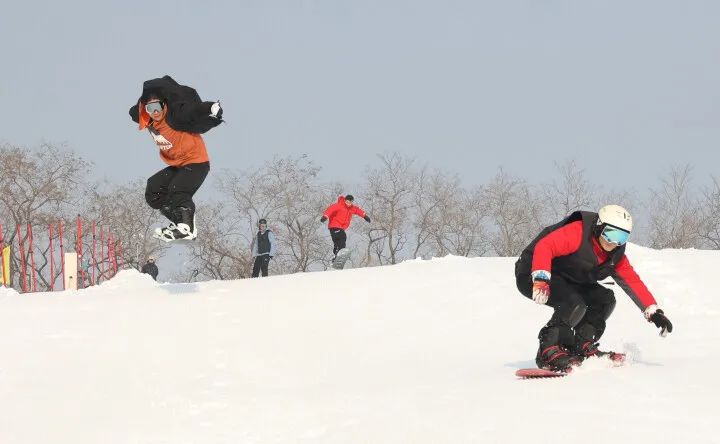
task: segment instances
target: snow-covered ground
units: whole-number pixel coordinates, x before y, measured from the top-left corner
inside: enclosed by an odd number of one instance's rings
[[[720,360],[720,311],[717,290],[720,251],[654,251],[632,246],[628,255],[676,327],[665,340],[616,286],[618,303],[602,342],[603,348],[630,351],[635,362],[622,368],[606,368],[602,361],[590,362],[567,378],[548,380],[517,380],[515,369],[534,365],[537,332],[552,312],[520,296],[514,287],[513,258],[446,258],[429,261],[412,261],[391,267],[310,273],[253,280],[159,285],[146,276],[127,270],[99,287],[75,292],[23,295],[0,289],[0,444],[166,443],[560,443],[719,443],[715,422],[720,414],[720,385],[714,372]]]

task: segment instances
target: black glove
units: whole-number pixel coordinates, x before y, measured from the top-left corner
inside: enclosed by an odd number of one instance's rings
[[[320,220],[321,223],[325,223],[323,222],[327,221],[327,217],[323,215]]]
[[[365,214],[364,219],[365,221],[369,223],[371,222],[371,219],[366,215]]]
[[[669,319],[665,316],[663,311],[660,309],[658,309],[650,316],[649,321],[655,324],[655,326],[661,329],[660,335],[664,337],[667,333],[672,332],[673,328],[672,324]]]

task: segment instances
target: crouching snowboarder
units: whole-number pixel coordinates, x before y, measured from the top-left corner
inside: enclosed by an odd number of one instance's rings
[[[625,254],[626,243],[632,229],[632,218],[624,208],[616,205],[609,205],[600,209],[598,213],[581,211],[574,212],[560,222],[544,229],[524,250],[515,265],[516,283],[520,292],[537,303],[549,305],[555,311],[549,321],[538,333],[539,345],[536,361],[539,368],[558,371],[564,371],[588,357],[609,353],[598,351],[598,341],[605,331],[606,321],[614,309],[616,302],[613,291],[597,283],[611,276],[643,312],[645,318],[660,328],[662,336],[672,331],[672,324],[657,306],[655,299],[633,268]]]

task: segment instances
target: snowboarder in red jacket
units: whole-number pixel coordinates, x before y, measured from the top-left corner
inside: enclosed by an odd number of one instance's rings
[[[333,243],[333,253],[336,257],[338,252],[346,247],[346,240],[347,238],[345,230],[349,227],[353,214],[363,218],[368,223],[371,221],[362,208],[354,205],[354,197],[349,194],[345,196],[339,196],[337,202],[329,206],[325,211],[320,220],[323,223],[329,219],[328,226]]]
[[[654,297],[634,270],[625,254],[626,243],[632,229],[632,219],[628,211],[617,205],[606,205],[598,213],[581,211],[574,212],[560,222],[544,229],[525,249],[516,263],[515,270],[517,287],[522,294],[539,304],[546,304],[553,308],[554,312],[548,323],[540,330],[538,337],[540,343],[536,358],[537,367],[563,371],[590,356],[607,353],[598,351],[598,341],[606,328],[606,321],[614,309],[616,302],[613,291],[597,283],[611,276],[643,312],[645,318],[660,328],[662,336],[672,331],[672,324],[657,306]]]

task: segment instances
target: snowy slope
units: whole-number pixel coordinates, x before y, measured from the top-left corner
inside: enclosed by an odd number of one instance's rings
[[[552,313],[520,296],[514,287],[513,258],[454,258],[408,262],[392,267],[312,273],[253,280],[180,284],[157,284],[148,277],[129,270],[99,287],[78,292],[24,295],[0,289],[0,443],[481,443],[630,443],[720,443],[715,430],[720,390],[714,371],[720,359],[720,312],[715,295],[720,252],[692,251],[654,251],[632,246],[628,255],[677,329],[664,340],[617,286],[618,303],[603,341],[604,348],[632,350],[636,362],[623,368],[605,368],[602,362],[589,363],[567,379],[520,381],[512,375],[517,367],[533,366],[537,331]]]

